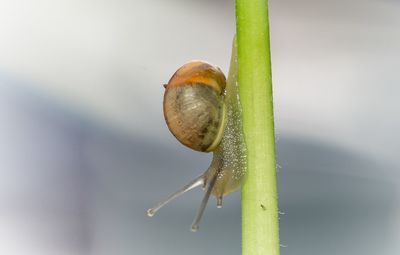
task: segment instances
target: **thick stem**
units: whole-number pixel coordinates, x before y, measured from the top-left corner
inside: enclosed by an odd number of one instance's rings
[[[240,89],[240,98],[243,111],[243,127],[247,150],[247,158],[248,168],[247,176],[242,188],[242,255],[279,255],[279,230],[277,196],[275,151],[272,91],[270,56],[268,12],[268,0],[236,0],[237,33],[238,51],[238,63],[239,67],[238,78]]]

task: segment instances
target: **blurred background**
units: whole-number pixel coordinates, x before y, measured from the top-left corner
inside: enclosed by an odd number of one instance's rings
[[[178,67],[191,59],[203,59],[220,66],[227,73],[235,22],[233,0],[203,1],[51,0],[2,0],[0,7],[0,254],[21,255],[192,254],[241,254],[240,192],[226,197],[223,209],[216,209],[214,198],[209,204],[198,233],[190,233],[189,228],[197,210],[203,193],[200,188],[191,192],[164,208],[153,218],[146,217],[146,210],[206,169],[212,155],[195,152],[180,145],[168,131],[162,113],[163,86]],[[313,254],[395,254],[400,252],[400,167],[398,131],[400,127],[399,107],[400,3],[390,0],[330,0],[316,1],[270,0],[270,24],[278,161],[279,198],[282,254],[308,255]]]

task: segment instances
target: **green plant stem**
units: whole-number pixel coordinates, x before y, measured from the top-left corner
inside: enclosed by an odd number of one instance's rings
[[[247,163],[248,169],[247,176],[242,188],[242,255],[279,255],[280,250],[276,176],[275,145],[271,72],[268,12],[268,0],[236,0],[237,35],[238,51],[238,76],[240,97],[243,113],[243,128],[247,151]]]

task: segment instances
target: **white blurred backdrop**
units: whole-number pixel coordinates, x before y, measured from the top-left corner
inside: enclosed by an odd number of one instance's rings
[[[151,0],[147,1],[3,0],[0,5],[0,254],[33,255],[144,254],[240,254],[240,194],[236,193],[226,199],[223,209],[216,210],[213,200],[209,205],[199,232],[195,234],[189,233],[189,226],[201,200],[202,190],[193,191],[162,210],[155,218],[146,218],[146,209],[200,173],[208,166],[210,155],[194,152],[180,145],[167,130],[162,113],[163,85],[178,67],[191,59],[203,59],[220,66],[226,72],[228,68],[231,41],[235,30],[234,0],[209,1]],[[400,3],[391,0],[317,1],[270,0],[270,26],[278,159],[279,203],[281,212],[281,230],[282,254],[395,254],[400,251],[400,174],[399,103]]]

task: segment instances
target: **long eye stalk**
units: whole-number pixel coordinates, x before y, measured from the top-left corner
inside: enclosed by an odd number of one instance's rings
[[[162,201],[154,207],[149,209],[146,214],[150,217],[154,216],[155,213],[164,206],[176,198],[189,191],[199,186],[204,185],[204,179],[205,181],[204,175],[201,175],[186,185],[181,189],[172,194],[167,198],[163,201]]]
[[[198,230],[201,219],[204,212],[210,196],[211,194],[212,189],[213,189],[217,179],[218,174],[216,172],[212,178],[209,184],[208,185],[206,192],[204,196],[196,217],[191,227],[191,231],[194,232],[195,232]]]

